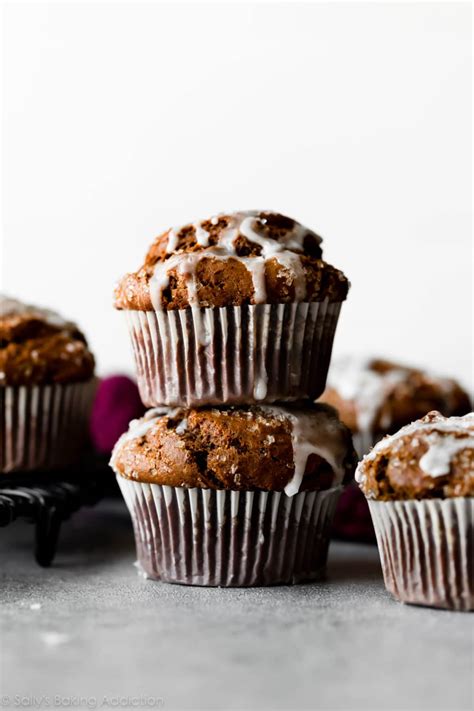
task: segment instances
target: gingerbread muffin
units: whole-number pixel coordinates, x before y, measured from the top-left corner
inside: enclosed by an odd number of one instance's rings
[[[111,461],[133,521],[139,565],[146,576],[169,582],[219,586],[243,586],[288,583],[317,578],[323,573],[326,561],[332,515],[341,489],[352,477],[356,462],[350,431],[340,422],[333,408],[317,405],[306,409],[276,406],[251,406],[246,408],[150,410],[142,419],[132,422],[129,430],[116,444]]]
[[[380,441],[358,466],[355,478],[368,500],[378,542],[386,588],[398,599],[404,602],[461,610],[474,609],[474,412],[461,417],[446,418],[436,411]]]
[[[87,433],[89,413],[95,388],[93,356],[89,350],[85,338],[76,325],[63,319],[55,312],[22,303],[0,295],[0,472],[4,474],[37,470],[48,470],[76,463],[81,453]]]
[[[115,306],[127,313],[137,369],[141,398],[146,405],[194,406],[282,401],[318,397],[324,388],[340,306],[348,291],[348,281],[342,273],[322,260],[321,237],[292,219],[272,212],[247,211],[221,215],[165,232],[156,239],[147,253],[144,264],[137,272],[125,276],[116,287]]]
[[[355,447],[360,457],[371,450],[374,444],[387,434],[394,433],[401,427],[423,416],[431,410],[437,410],[446,416],[461,415],[471,411],[470,398],[455,380],[434,375],[426,371],[378,358],[362,358],[353,356],[333,360],[329,370],[326,390],[320,400],[337,408],[342,421],[352,430]],[[374,534],[370,514],[364,498],[357,486],[353,483],[341,496],[335,516],[334,529],[336,535],[346,539],[373,540]]]
[[[437,410],[447,417],[467,414],[471,408],[470,398],[455,380],[434,375],[426,371],[378,358],[367,359],[351,357],[333,360],[329,370],[326,389],[320,400],[329,404],[337,409],[342,420],[353,431],[355,447],[361,457],[379,440],[387,434],[394,433],[401,427],[423,416],[431,410]]]

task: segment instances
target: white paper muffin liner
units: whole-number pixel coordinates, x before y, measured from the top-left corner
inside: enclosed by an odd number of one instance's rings
[[[404,501],[368,501],[377,538],[385,583],[388,591],[397,599],[403,602],[456,610],[474,610],[474,499],[461,497],[449,499],[416,500]]]
[[[34,470],[46,471],[76,464],[87,438],[90,411],[96,387],[96,378],[88,381],[77,383],[0,387],[0,473],[26,472]]]
[[[328,303],[327,298],[324,302],[306,303],[248,305],[239,307],[192,308],[166,311],[126,311],[136,364],[138,384],[142,401],[147,406],[193,406],[283,401],[307,398],[316,399],[324,390],[341,303]]]
[[[291,498],[281,492],[246,492],[192,488],[188,489],[136,482],[116,476],[133,521],[139,567],[146,577],[173,583],[206,586],[257,586],[293,583],[320,578],[324,573],[327,558],[330,526],[341,487],[319,492],[302,492]]]

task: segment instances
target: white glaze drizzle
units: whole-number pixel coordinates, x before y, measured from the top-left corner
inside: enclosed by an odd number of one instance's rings
[[[318,408],[308,411],[293,409],[289,410],[275,406],[266,406],[258,405],[261,410],[278,419],[290,420],[292,429],[293,458],[294,474],[283,490],[289,497],[298,493],[304,476],[308,459],[311,454],[316,454],[328,462],[334,473],[334,486],[340,484],[344,477],[344,461],[348,454],[347,440],[345,436],[345,430],[336,415],[332,415],[325,407]]]
[[[250,409],[245,413],[249,420],[259,416],[259,412],[281,421],[289,421],[291,425],[291,434],[293,449],[293,463],[294,473],[284,490],[288,496],[293,496],[299,491],[306,468],[308,457],[315,453],[328,462],[334,473],[333,485],[336,486],[341,483],[344,477],[344,461],[348,453],[348,447],[344,429],[337,417],[324,406],[316,406],[310,411],[281,407],[274,405],[260,405],[255,409]],[[181,407],[170,410],[163,408],[155,408],[148,411],[144,417],[130,422],[129,430],[120,437],[113,450],[110,463],[115,472],[119,473],[116,467],[116,461],[119,450],[127,442],[144,436],[160,417],[166,416],[175,420],[183,411]],[[187,420],[184,416],[176,427],[176,434],[183,434],[187,428]],[[267,444],[271,444],[275,438],[269,435]],[[227,411],[215,410],[223,416]],[[232,408],[227,412],[233,412]]]
[[[429,447],[421,458],[419,464],[421,469],[429,476],[434,478],[448,474],[453,456],[464,449],[474,449],[474,413],[470,413],[464,416],[446,418],[438,414],[434,414],[403,427],[395,434],[386,436],[375,445],[369,454],[364,457],[357,467],[355,478],[358,483],[363,483],[365,479],[364,467],[366,462],[373,461],[381,452],[389,454],[393,447],[404,437],[416,434],[422,442],[426,442]]]
[[[150,297],[155,310],[162,310],[162,294],[169,284],[169,271],[176,269],[180,275],[185,276],[188,293],[188,301],[190,306],[198,305],[197,285],[195,276],[197,264],[204,258],[210,258],[226,260],[231,258],[241,262],[251,274],[255,303],[263,303],[266,299],[265,265],[267,260],[275,258],[288,274],[288,278],[293,282],[295,293],[295,301],[303,301],[306,296],[306,278],[299,254],[294,251],[302,253],[305,236],[311,235],[318,242],[322,241],[317,235],[300,224],[295,222],[293,228],[278,240],[266,237],[258,232],[255,228],[258,220],[264,226],[266,219],[258,217],[258,211],[246,211],[232,214],[229,226],[220,234],[218,244],[209,248],[209,233],[201,227],[201,223],[194,224],[196,242],[204,248],[200,251],[187,253],[179,250],[179,230],[173,229],[169,231],[166,252],[171,255],[167,260],[156,263],[150,282]],[[248,240],[261,247],[261,255],[254,257],[243,257],[236,254],[235,241],[240,233]],[[210,219],[212,225],[218,224],[219,216]]]
[[[355,406],[358,430],[363,433],[371,431],[378,413],[388,395],[392,392],[394,388],[406,378],[406,372],[402,369],[395,369],[383,374],[370,369],[371,359],[352,357],[347,357],[334,360],[330,367],[326,386],[333,388],[343,399],[352,401]],[[385,421],[384,426],[390,426],[390,422]]]
[[[171,228],[168,234],[168,239],[166,253],[170,254],[175,252],[179,241],[178,234],[180,229]]]
[[[449,474],[451,462],[454,456],[459,452],[465,449],[474,449],[474,437],[468,437],[456,438],[451,436],[447,437],[435,432],[427,436],[428,449],[419,462],[419,466],[425,473],[434,478]]]
[[[370,367],[374,359],[354,356],[348,356],[332,360],[327,379],[327,385],[336,391],[343,399],[352,401],[354,405],[358,431],[363,434],[372,433],[378,413],[380,413],[380,427],[387,430],[392,423],[390,410],[383,411],[383,406],[390,394],[400,385],[409,378],[413,369],[401,366],[392,368],[383,373],[375,371]],[[439,377],[434,374],[423,371],[423,377],[441,389],[445,403],[447,413],[453,406],[453,394],[457,383],[453,379]]]
[[[274,257],[281,266],[288,272],[288,276],[293,283],[295,294],[295,302],[304,301],[307,293],[307,286],[305,272],[299,255],[291,251],[283,251],[274,254]]]
[[[203,247],[208,247],[209,243],[210,233],[205,230],[198,223],[194,225],[196,242]]]
[[[268,387],[268,381],[266,373],[256,373],[256,381],[254,389],[254,399],[257,401],[263,401],[267,395]]]
[[[131,420],[127,431],[120,436],[113,449],[109,463],[115,473],[119,473],[116,467],[116,461],[119,451],[123,445],[130,441],[138,439],[146,435],[151,428],[156,424],[157,420],[164,416],[167,416],[172,419],[177,418],[182,411],[182,408],[177,408],[171,409],[164,407],[158,407],[148,410],[142,418]],[[177,427],[183,424],[184,418]]]
[[[186,430],[187,432],[188,422],[186,418],[183,418],[180,423],[177,425],[175,430],[177,434],[183,434]]]
[[[308,459],[311,454],[317,454],[331,465],[334,475],[334,485],[340,484],[344,476],[344,460],[347,455],[347,445],[342,436],[341,427],[339,423],[335,426],[333,421],[325,416],[305,415],[301,414],[292,417],[292,434],[294,465],[294,475],[285,487],[285,492],[288,496],[292,496],[299,492],[305,471]]]
[[[278,252],[282,252],[286,249],[294,250],[302,252],[303,248],[304,239],[309,233],[318,238],[314,233],[310,233],[309,230],[300,224],[295,222],[293,229],[289,231],[277,241],[265,237],[255,230],[255,218],[258,213],[255,211],[249,211],[240,224],[239,229],[240,233],[250,241],[259,245],[262,249],[262,255],[267,258]],[[267,219],[261,218],[260,220],[261,224],[265,224]]]

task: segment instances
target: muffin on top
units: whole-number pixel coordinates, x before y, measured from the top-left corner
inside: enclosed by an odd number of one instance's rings
[[[122,278],[115,291],[115,306],[126,314],[134,352],[141,398],[146,406],[185,406],[234,405],[318,398],[324,388],[340,308],[347,295],[349,284],[344,274],[322,260],[321,237],[291,218],[273,212],[247,211],[220,215],[179,228],[167,230],[153,241],[141,269]]]
[[[348,281],[342,273],[322,260],[321,238],[311,230],[290,218],[277,213],[261,211],[244,211],[228,214],[221,214],[206,220],[168,230],[156,238],[146,255],[144,264],[138,271],[127,275],[120,281],[116,290],[115,304],[118,309],[146,310],[183,309],[192,306],[210,307],[239,306],[246,304],[322,301],[326,298],[334,302],[341,302],[347,297]]]

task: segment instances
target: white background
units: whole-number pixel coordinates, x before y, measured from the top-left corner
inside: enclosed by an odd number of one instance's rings
[[[169,226],[237,208],[276,209],[300,220],[325,236],[325,258],[346,272],[353,284],[337,333],[335,351],[380,354],[433,368],[469,383],[472,362],[471,159],[471,22],[469,4],[347,4],[205,3],[134,4],[8,4],[4,9],[3,160],[3,289],[27,300],[50,305],[77,319],[88,334],[102,373],[133,368],[124,323],[112,307],[112,287],[119,276],[138,267],[151,239]]]

